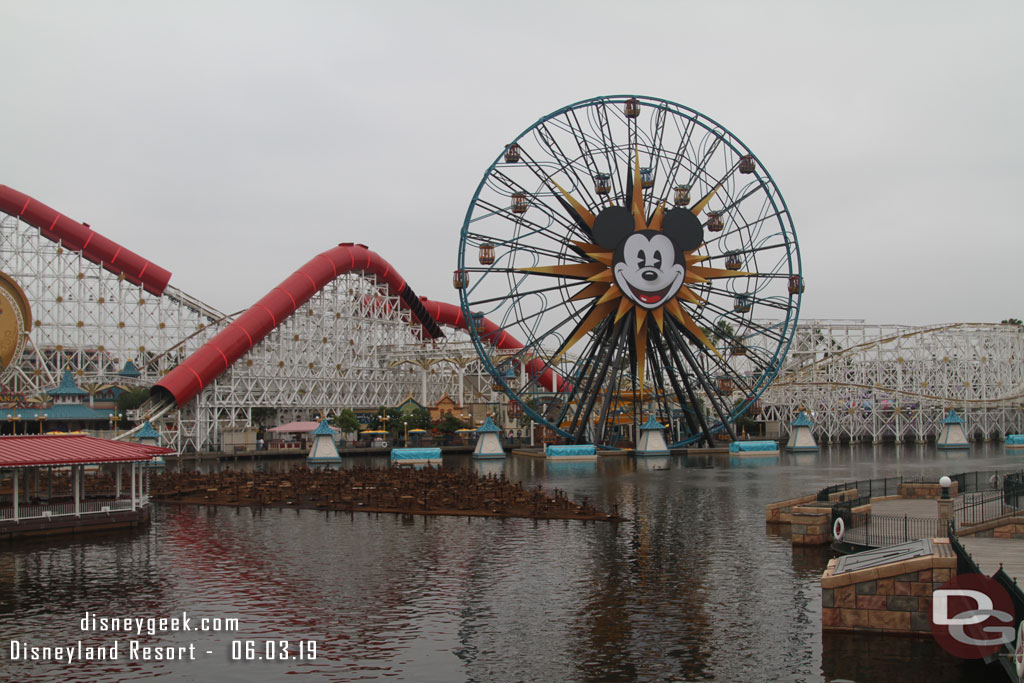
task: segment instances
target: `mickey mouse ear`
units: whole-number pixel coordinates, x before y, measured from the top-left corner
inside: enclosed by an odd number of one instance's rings
[[[595,242],[600,246],[613,251],[627,236],[633,232],[635,223],[631,210],[621,206],[611,206],[603,209],[596,217],[592,228],[592,232]]]
[[[703,243],[703,228],[699,218],[689,210],[683,207],[675,207],[665,212],[662,223],[662,230],[680,249],[688,251],[695,249]]]

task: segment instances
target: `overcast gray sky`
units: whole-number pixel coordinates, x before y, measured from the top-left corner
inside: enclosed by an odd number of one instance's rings
[[[801,316],[915,324],[1024,317],[1024,233],[1013,212],[1024,183],[1024,148],[1021,144],[1022,2],[897,2],[475,2],[57,2],[0,0],[0,181],[54,207],[172,271],[171,284],[226,312],[247,307],[314,255],[344,240],[365,243],[393,264],[420,295],[457,303],[451,280],[464,213],[483,174],[504,144],[541,117],[577,99],[630,92],[664,98],[695,108],[726,126],[753,150],[775,179],[793,214],[807,287]]]

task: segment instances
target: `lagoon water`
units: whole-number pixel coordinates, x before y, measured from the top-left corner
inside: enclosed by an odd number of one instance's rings
[[[969,451],[941,452],[930,445],[828,447],[815,454],[783,454],[778,462],[740,468],[726,456],[673,457],[655,471],[624,457],[603,458],[597,463],[550,463],[522,457],[478,464],[463,456],[445,458],[445,466],[476,467],[534,485],[558,488],[629,518],[619,524],[384,515],[157,505],[151,526],[142,531],[37,541],[0,547],[0,680],[38,681],[83,680],[246,681],[662,681],[959,681],[1002,680],[999,670],[948,656],[930,639],[821,635],[819,578],[831,554],[827,548],[797,548],[765,528],[763,505],[852,479],[884,476],[929,477],[978,469],[1015,469],[1021,457],[997,444],[977,444]],[[191,629],[150,633],[105,632],[80,624],[86,612],[103,617],[155,618],[189,615]],[[119,648],[117,661],[65,662],[11,660],[27,647],[77,646]],[[198,630],[201,618],[238,619],[238,630]],[[295,461],[270,461],[264,467],[288,467]],[[159,655],[182,655],[196,659],[152,659]]]

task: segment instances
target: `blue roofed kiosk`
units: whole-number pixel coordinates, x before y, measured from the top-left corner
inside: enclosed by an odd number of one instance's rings
[[[505,453],[500,441],[500,435],[501,431],[493,421],[489,415],[485,421],[476,431],[478,435],[477,443],[473,452],[472,457],[478,459],[496,459],[505,457]]]
[[[812,432],[813,424],[805,412],[801,411],[796,418],[791,424],[791,433],[789,441],[786,446],[786,450],[793,451],[818,451],[819,447]]]
[[[651,415],[645,423],[640,426],[641,436],[635,452],[636,456],[662,456],[671,454],[664,437],[664,427]]]
[[[964,422],[954,410],[950,409],[949,413],[942,421],[942,428],[938,439],[936,443],[936,448],[968,448],[970,444],[964,431],[963,426]]]
[[[336,432],[329,424],[327,420],[323,419],[315,430],[311,431],[310,434],[313,438],[313,442],[307,460],[307,464],[339,463],[343,460],[338,453],[334,440],[334,436]]]

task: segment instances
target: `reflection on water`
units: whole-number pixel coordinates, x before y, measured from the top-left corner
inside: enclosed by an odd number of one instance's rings
[[[1016,458],[994,443],[960,455],[911,444],[899,446],[826,447],[818,454],[783,454],[767,467],[734,467],[727,454],[638,460],[617,455],[592,462],[553,463],[514,455],[502,461],[473,461],[467,456],[445,457],[445,466],[462,466],[564,491],[629,518],[620,524],[331,513],[312,511],[159,506],[148,530],[10,545],[0,553],[0,628],[6,636],[0,659],[0,680],[49,681],[67,678],[61,664],[9,662],[7,637],[34,645],[107,645],[128,636],[80,631],[79,622],[86,611],[109,616],[160,617],[187,611],[189,615],[240,619],[239,632],[165,633],[137,638],[147,645],[195,644],[198,661],[102,662],[75,664],[75,676],[85,680],[139,680],[158,675],[169,681],[270,681],[295,672],[312,681],[346,681],[371,678],[426,681],[587,680],[981,680],[989,671],[948,657],[929,640],[821,635],[819,577],[830,555],[827,548],[796,548],[764,528],[764,504],[851,479],[898,475],[933,478],[964,470],[1014,466]],[[319,657],[314,661],[230,661],[233,640],[255,640],[258,653],[269,640],[316,640]],[[184,462],[186,469],[284,469],[301,460],[262,462]],[[348,459],[344,466],[384,464],[385,457]]]

